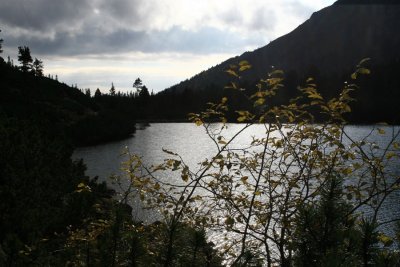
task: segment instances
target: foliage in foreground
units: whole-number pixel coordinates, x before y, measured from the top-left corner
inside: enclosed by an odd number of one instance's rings
[[[394,127],[386,133],[389,127],[378,128],[361,140],[355,139],[347,132],[345,115],[351,112],[352,93],[359,88],[354,82],[360,75],[369,74],[369,70],[363,67],[364,59],[351,76],[351,82],[345,84],[339,95],[327,100],[318,92],[316,82],[311,77],[299,89],[299,95],[285,104],[272,106],[270,100],[282,89],[283,71],[273,71],[257,85],[258,91],[246,99],[254,104],[252,110],[237,110],[237,120],[243,126],[233,134],[228,131],[229,126],[225,115],[228,111],[230,99],[224,96],[218,104],[210,103],[209,108],[200,114],[191,114],[191,119],[199,126],[203,126],[216,147],[216,154],[200,163],[198,169],[191,169],[178,154],[164,149],[168,158],[161,164],[146,167],[139,156],[131,155],[127,170],[128,181],[149,208],[160,210],[164,218],[169,235],[164,258],[164,266],[174,266],[174,253],[173,244],[179,236],[177,232],[178,226],[183,223],[206,230],[211,237],[222,234],[218,247],[226,264],[236,266],[393,266],[399,263],[399,254],[390,248],[398,245],[378,226],[394,227],[392,222],[400,219],[394,216],[385,221],[381,214],[386,204],[385,200],[399,189],[400,178],[396,167],[399,157],[399,130]],[[237,138],[256,127],[264,129],[262,136],[253,136],[247,144],[237,146]],[[251,67],[247,62],[242,62],[237,66],[232,66],[227,72],[239,81],[241,72]],[[385,136],[389,140],[382,146],[370,136]],[[246,91],[233,81],[227,88],[231,90]],[[324,123],[314,124],[314,114],[324,116]],[[169,174],[169,179],[165,179],[165,173]],[[211,123],[219,120],[222,124]]]
[[[0,113],[0,261],[0,266],[158,266],[163,262],[163,251],[167,238],[165,224],[158,222],[148,225],[133,221],[131,208],[126,204],[115,199],[115,194],[103,183],[98,183],[84,175],[85,167],[81,161],[71,161],[72,148],[61,131],[47,122],[45,118],[38,120],[20,120],[8,117]],[[179,238],[174,241],[174,262],[180,266],[190,266],[194,261],[200,266],[220,266],[221,260],[216,255],[212,245],[205,240],[205,233],[181,224],[179,228]]]

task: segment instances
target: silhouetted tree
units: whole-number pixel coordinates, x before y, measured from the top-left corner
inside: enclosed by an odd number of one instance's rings
[[[142,80],[139,78],[137,78],[134,83],[133,85],[133,89],[134,88],[136,89],[139,94],[141,89],[142,89],[143,85]]]
[[[31,56],[29,47],[25,46],[23,47],[19,46],[18,49],[19,51],[18,60],[21,64],[21,65],[20,69],[24,72],[27,72],[32,69],[32,64],[33,60]]]
[[[100,97],[102,95],[98,87],[95,92],[94,97]]]
[[[88,88],[86,89],[85,90],[85,95],[89,97],[91,96],[91,92],[89,88]]]
[[[35,57],[35,61],[34,59],[32,70],[35,75],[38,76],[42,77],[43,75],[43,62],[40,60],[36,58]]]
[[[3,52],[2,47],[3,39],[0,38],[0,54]],[[3,61],[2,59],[3,59],[0,55],[0,60]],[[1,29],[0,31],[1,33]]]
[[[142,87],[139,93],[139,97],[142,99],[148,99],[150,95],[148,90],[146,86],[142,86]]]
[[[111,88],[109,92],[111,96],[115,96],[116,91],[113,82]]]

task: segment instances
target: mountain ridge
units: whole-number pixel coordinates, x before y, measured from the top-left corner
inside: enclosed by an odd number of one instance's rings
[[[179,92],[186,88],[193,90],[201,90],[211,83],[217,84],[221,89],[229,82],[229,77],[223,73],[231,65],[243,60],[249,61],[253,68],[243,75],[243,79],[253,83],[264,76],[269,71],[271,66],[286,71],[296,71],[300,76],[305,75],[308,69],[316,68],[323,74],[335,72],[339,75],[344,71],[351,71],[362,58],[371,58],[374,64],[381,64],[389,60],[399,60],[400,54],[396,47],[400,47],[400,38],[394,34],[400,26],[400,5],[388,5],[394,1],[380,1],[383,5],[371,4],[379,1],[367,1],[369,4],[360,5],[361,1],[337,1],[332,5],[313,13],[310,18],[290,32],[253,51],[244,53],[239,56],[230,58],[206,71],[201,72],[190,79],[166,89]]]

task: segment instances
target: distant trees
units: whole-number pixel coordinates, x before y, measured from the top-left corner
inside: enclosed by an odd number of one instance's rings
[[[32,68],[32,64],[33,60],[31,55],[29,47],[25,46],[21,47],[20,45],[18,48],[18,61],[19,61],[21,65],[20,69],[24,72],[27,72],[31,70]]]
[[[86,88],[88,89],[85,89],[85,95],[89,97],[91,96],[91,92],[90,88]]]
[[[95,92],[94,97],[100,97],[102,95],[98,87]]]
[[[3,52],[2,47],[3,39],[0,38],[0,54]],[[1,62],[3,58],[0,56],[0,57]],[[1,29],[0,31],[1,33]]]
[[[114,84],[112,82],[112,84],[111,88],[109,92],[111,96],[115,96],[116,92]]]
[[[142,88],[143,86],[142,80],[139,78],[137,78],[134,83],[133,85],[133,89],[134,87],[139,93]]]
[[[139,93],[139,98],[144,99],[148,99],[150,96],[149,92],[146,86],[142,86],[142,88]]]
[[[42,77],[43,75],[43,62],[40,60],[36,58],[35,59],[32,66],[32,71],[35,76],[39,76]]]

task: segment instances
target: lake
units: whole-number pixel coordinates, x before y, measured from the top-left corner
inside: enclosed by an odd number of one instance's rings
[[[114,174],[121,174],[120,166],[127,158],[121,154],[127,147],[131,153],[137,154],[142,156],[144,162],[149,165],[154,164],[161,163],[168,155],[162,151],[163,148],[180,154],[186,163],[192,168],[196,168],[197,164],[203,160],[209,158],[217,152],[216,146],[207,135],[204,127],[199,127],[191,123],[153,123],[148,126],[139,127],[135,134],[130,138],[118,141],[95,146],[79,148],[74,151],[73,159],[77,159],[82,158],[87,166],[87,173],[90,177],[99,176],[100,181],[109,181],[108,177]],[[357,126],[354,125],[350,126],[346,126],[346,132],[355,140],[360,140],[367,136],[369,141],[375,142],[382,147],[391,139],[393,132],[399,129],[400,127],[378,126],[384,130],[386,134],[378,134],[377,125],[367,125]],[[252,136],[260,136],[266,131],[262,125],[254,125],[241,134],[231,146],[241,147],[249,143]],[[394,216],[400,216],[400,206],[399,204],[400,194],[394,194],[386,201],[384,209],[386,213],[381,215],[383,219],[390,219]],[[141,209],[137,199],[133,203],[135,219],[146,221],[150,221],[155,220],[157,216],[154,212],[144,211]],[[229,124],[224,136],[231,136],[241,128],[244,124]],[[400,174],[400,169],[398,160],[390,167],[394,173]],[[217,130],[222,126],[216,123],[213,127]]]

